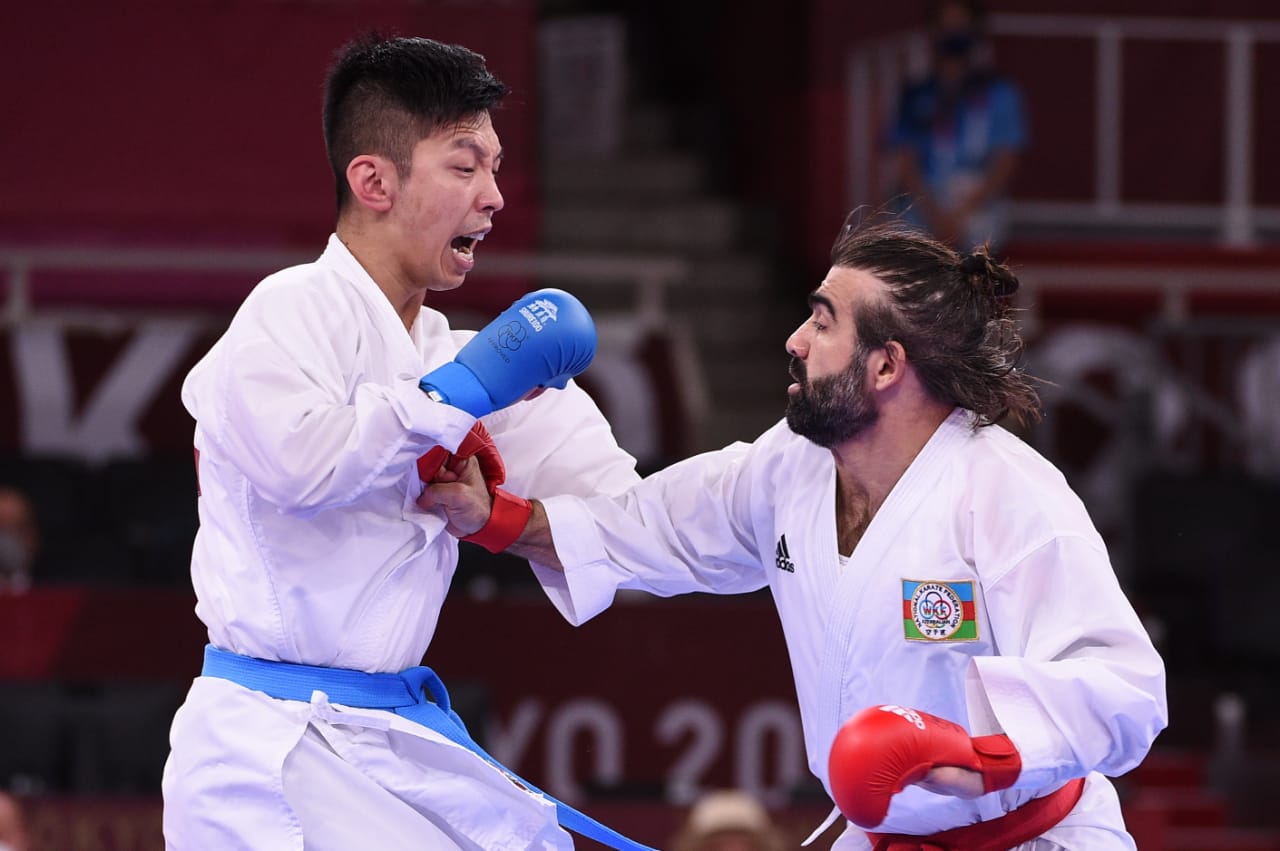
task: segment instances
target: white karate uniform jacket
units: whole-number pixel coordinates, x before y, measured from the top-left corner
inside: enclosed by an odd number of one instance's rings
[[[827,755],[839,725],[864,707],[888,703],[917,708],[965,725],[975,735],[1005,731],[1021,752],[1024,770],[1013,789],[969,800],[936,795],[913,786],[894,798],[880,832],[928,834],[1000,815],[1077,777],[1088,776],[1086,791],[1072,814],[1043,838],[1073,850],[1131,848],[1112,785],[1101,775],[1116,776],[1136,767],[1167,720],[1163,664],[1114,576],[1103,541],[1059,471],[1024,443],[998,426],[972,431],[970,413],[957,409],[938,429],[887,497],[845,565],[838,553],[835,514],[836,474],[832,454],[778,424],[750,445],[741,443],[678,463],[617,498],[557,497],[544,502],[564,573],[534,566],[556,607],[573,623],[582,623],[609,605],[616,588],[640,589],[664,596],[695,591],[734,593],[769,587],[776,602],[795,678],[810,770],[827,786]],[[837,848],[869,848],[864,833],[850,824]],[[973,602],[965,625],[963,604],[930,609],[926,602],[959,603],[966,592]]]
[[[443,514],[425,512],[414,503],[422,490],[415,460],[436,444],[455,450],[475,421],[468,413],[430,400],[418,387],[420,376],[451,359],[473,333],[452,331],[442,314],[424,307],[409,334],[389,301],[335,235],[318,261],[270,275],[249,295],[223,336],[191,372],[183,387],[183,402],[197,422],[201,522],[191,562],[198,611],[214,646],[257,658],[392,673],[422,662],[457,563],[457,541],[445,531]],[[523,791],[474,754],[391,712],[337,707],[318,694],[310,704],[276,700],[228,681],[200,677],[174,719],[164,781],[166,841],[170,849],[304,849],[333,848],[563,848],[572,846],[547,800]],[[633,459],[618,447],[604,418],[589,397],[573,384],[483,418],[506,463],[509,489],[523,495],[617,493],[637,481]]]

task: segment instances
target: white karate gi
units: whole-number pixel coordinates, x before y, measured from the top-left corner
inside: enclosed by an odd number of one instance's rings
[[[570,622],[581,623],[608,606],[616,588],[642,589],[662,596],[697,591],[736,593],[769,586],[780,616],[795,679],[810,768],[829,790],[826,758],[839,725],[867,705],[894,704],[917,708],[966,725],[974,735],[1005,731],[1022,753],[1023,772],[1013,789],[969,800],[933,794],[913,786],[894,798],[880,833],[928,834],[1000,815],[1077,777],[1088,775],[1085,793],[1072,814],[1043,838],[1075,850],[1131,848],[1108,776],[1135,768],[1167,721],[1163,663],[1118,584],[1102,541],[1081,503],[1054,466],[999,426],[972,431],[970,413],[957,409],[937,430],[891,492],[844,566],[837,550],[835,464],[831,454],[778,424],[750,445],[742,443],[681,462],[616,498],[559,497],[544,501],[564,573],[534,566],[555,605]],[[917,581],[971,589],[977,636],[962,640],[911,638],[906,614]],[[863,832],[850,824],[838,848],[868,847]]]
[[[475,420],[467,413],[432,401],[417,387],[420,376],[451,359],[473,333],[451,331],[443,314],[424,308],[409,334],[385,295],[335,236],[317,262],[273,274],[253,290],[222,337],[191,372],[183,388],[184,403],[197,422],[201,524],[191,561],[198,613],[216,647],[261,659],[391,673],[422,663],[457,562],[457,541],[445,531],[444,515],[420,510],[416,459],[436,444],[455,450]],[[556,849],[572,847],[547,800],[523,791],[470,751],[388,711],[344,709],[318,696],[309,703],[276,700],[226,680],[200,677],[174,720],[164,782],[166,844],[176,849],[304,849],[332,849],[379,848]],[[603,416],[583,390],[574,384],[483,418],[505,460],[510,490],[523,495],[617,493],[637,481],[633,459],[618,447]]]

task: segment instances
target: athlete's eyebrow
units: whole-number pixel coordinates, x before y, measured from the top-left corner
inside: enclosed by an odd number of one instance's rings
[[[808,294],[807,301],[811,310],[815,310],[819,307],[824,308],[833,318],[838,318],[834,303],[829,298],[817,291]]]
[[[454,148],[468,148],[474,153],[483,161],[487,161],[490,156],[489,150],[474,139],[467,136],[460,136],[454,140]],[[497,153],[493,157],[494,164],[498,164],[502,162],[504,155],[504,149],[499,149]]]

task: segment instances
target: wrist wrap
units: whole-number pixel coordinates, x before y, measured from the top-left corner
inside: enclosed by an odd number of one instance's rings
[[[483,527],[460,540],[478,544],[494,554],[503,551],[518,539],[528,522],[532,512],[532,503],[501,488],[492,488],[493,500],[491,514]]]

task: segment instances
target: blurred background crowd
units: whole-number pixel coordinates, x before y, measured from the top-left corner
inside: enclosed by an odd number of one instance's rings
[[[0,850],[159,849],[159,790],[169,720],[200,665],[202,635],[186,564],[197,522],[190,422],[177,395],[182,379],[263,274],[318,255],[333,223],[331,190],[320,132],[320,87],[333,49],[370,28],[468,45],[514,90],[494,120],[506,152],[500,183],[507,202],[467,284],[439,302],[457,327],[477,327],[522,292],[545,284],[576,292],[598,320],[601,351],[583,379],[644,471],[759,433],[781,417],[788,382],[783,344],[828,265],[826,253],[848,210],[895,211],[959,246],[987,243],[1015,269],[1027,369],[1043,379],[1044,421],[1021,435],[1063,469],[1107,539],[1119,577],[1167,660],[1172,723],[1145,764],[1119,782],[1128,821],[1143,851],[1280,849],[1280,820],[1269,785],[1280,766],[1280,643],[1271,603],[1280,590],[1280,298],[1280,160],[1280,114],[1264,104],[1280,79],[1280,8],[1261,0],[997,0],[966,2],[483,0],[201,0],[180,4],[72,2],[13,6],[0,33],[0,152],[8,166],[0,194],[0,792]],[[781,630],[764,598],[631,600],[575,631],[551,611],[522,563],[467,546],[428,661],[454,685],[457,703],[494,755],[545,788],[643,841],[684,851],[795,848],[831,806],[807,774]]]

